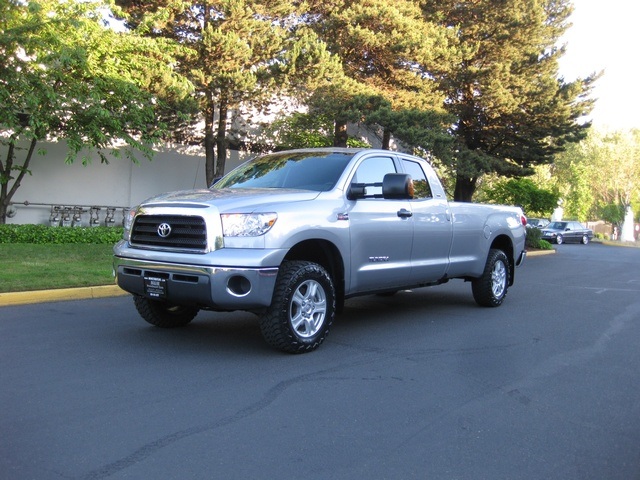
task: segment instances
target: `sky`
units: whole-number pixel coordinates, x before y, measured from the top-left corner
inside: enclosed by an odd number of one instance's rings
[[[591,116],[594,126],[600,129],[620,130],[640,127],[640,28],[637,24],[640,20],[640,0],[573,0],[574,11],[570,19],[572,26],[562,39],[567,47],[567,53],[560,59],[560,74],[568,81],[604,70],[604,75],[597,81],[593,94],[597,101]]]

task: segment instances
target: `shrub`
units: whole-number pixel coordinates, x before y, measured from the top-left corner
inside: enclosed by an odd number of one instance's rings
[[[536,228],[526,228],[526,247],[536,249],[545,250],[549,250],[553,249],[552,245],[548,241],[541,239],[542,233],[540,229]]]
[[[45,225],[35,225],[31,224],[23,225],[11,225],[0,225],[0,244],[17,243],[40,244],[116,244],[122,237],[123,231],[123,227],[53,227]]]

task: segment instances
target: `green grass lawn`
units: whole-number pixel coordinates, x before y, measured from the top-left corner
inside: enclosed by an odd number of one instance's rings
[[[112,274],[112,244],[0,244],[0,293],[88,286],[114,285],[114,278]]]

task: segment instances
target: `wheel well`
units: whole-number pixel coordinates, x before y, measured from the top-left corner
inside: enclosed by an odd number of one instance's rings
[[[333,279],[337,294],[339,298],[344,296],[344,263],[339,251],[335,245],[325,240],[315,239],[301,242],[293,246],[285,256],[285,260],[304,260],[313,262],[322,266],[329,274]]]
[[[508,259],[509,263],[509,286],[513,285],[514,282],[515,266],[514,254],[513,245],[510,238],[505,235],[500,235],[494,239],[491,245],[491,249],[498,249],[503,251],[506,255]]]

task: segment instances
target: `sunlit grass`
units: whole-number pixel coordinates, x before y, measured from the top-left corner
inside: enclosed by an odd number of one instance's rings
[[[9,292],[89,286],[108,285],[114,284],[114,279],[112,273],[112,244],[0,244],[0,293]]]

